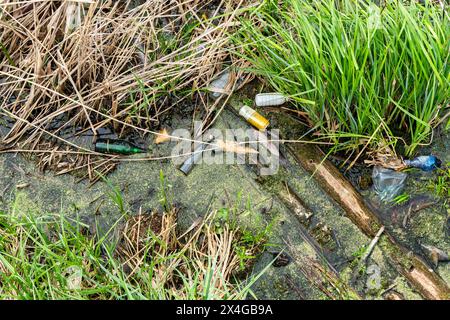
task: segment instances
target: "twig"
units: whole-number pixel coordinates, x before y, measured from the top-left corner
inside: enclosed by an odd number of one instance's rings
[[[364,254],[361,259],[360,265],[365,264],[367,260],[371,254],[375,246],[379,240],[381,236],[381,235],[384,231],[385,227],[383,225],[379,230],[376,235],[372,240]]]
[[[381,235],[384,231],[384,226],[382,226],[377,233],[370,243],[368,247],[365,251],[363,257],[362,255],[361,259],[357,265],[357,267],[353,270],[351,283],[354,283],[359,276],[359,272],[366,263],[374,248],[377,243],[378,242]]]
[[[411,210],[412,206],[411,204],[408,209],[408,211],[405,215],[402,223],[404,229],[405,227],[406,229],[406,226],[408,222],[408,220],[411,214]]]
[[[398,284],[394,283],[391,285],[381,293],[381,297],[382,296],[396,287],[397,285]]]

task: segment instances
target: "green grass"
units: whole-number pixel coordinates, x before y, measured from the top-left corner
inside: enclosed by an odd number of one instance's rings
[[[309,124],[319,132],[322,138],[328,139],[336,144],[336,149],[354,149],[371,142],[374,146],[383,139],[399,136],[405,145],[407,155],[412,154],[418,145],[429,142],[433,126],[437,123],[440,106],[447,106],[450,100],[450,23],[448,15],[443,15],[441,7],[429,4],[422,5],[414,1],[385,1],[382,8],[356,0],[319,0],[315,1],[289,0],[280,1],[266,0],[259,7],[253,8],[247,18],[242,18],[240,31],[233,36],[238,49],[235,53],[252,63],[252,71],[261,76],[276,90],[290,97],[293,104],[306,113]]]
[[[15,67],[14,61],[12,60],[10,55],[8,51],[0,41],[0,50],[6,58],[11,66]]]

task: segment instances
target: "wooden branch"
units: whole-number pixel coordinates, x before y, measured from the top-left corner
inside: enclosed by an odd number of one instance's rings
[[[374,238],[373,238],[368,247],[365,251],[353,273],[352,280],[353,281],[358,277],[359,273],[363,266],[365,266],[367,261],[371,254],[374,248],[378,242],[380,238],[382,233],[384,232],[385,228],[386,227],[382,226]]]

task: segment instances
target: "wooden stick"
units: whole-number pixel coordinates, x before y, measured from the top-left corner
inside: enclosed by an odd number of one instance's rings
[[[356,268],[354,269],[353,274],[352,281],[356,281],[355,280],[358,276],[361,269],[365,265],[375,246],[378,242],[381,236],[381,235],[384,231],[385,227],[383,226],[382,226],[374,238],[373,238],[368,247],[365,251],[363,256],[361,258]]]
[[[365,264],[366,260],[368,259],[372,252],[374,248],[381,236],[381,235],[384,231],[385,227],[383,226],[382,226],[376,235],[372,240],[364,254],[362,258],[361,259],[361,264]]]

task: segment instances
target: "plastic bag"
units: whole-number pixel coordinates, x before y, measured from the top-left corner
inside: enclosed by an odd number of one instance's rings
[[[406,173],[399,172],[389,169],[384,168],[379,166],[375,166],[372,173],[372,177],[373,181],[374,189],[382,201],[390,201],[394,199],[400,192],[403,189],[405,181],[407,177]]]

